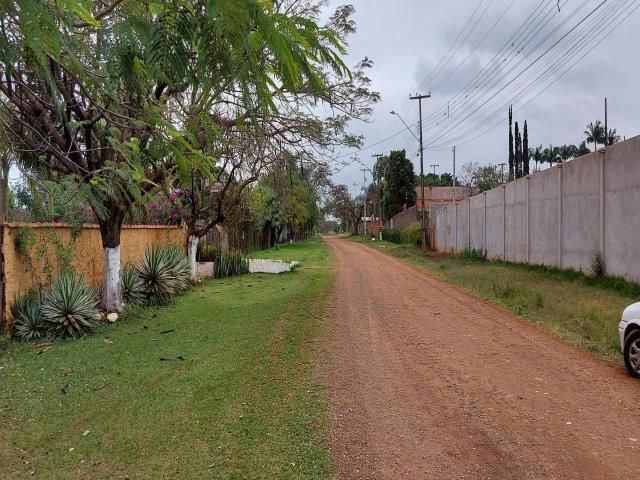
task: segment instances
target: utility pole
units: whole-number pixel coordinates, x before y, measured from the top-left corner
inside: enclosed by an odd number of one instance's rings
[[[419,104],[419,121],[420,133],[419,137],[420,145],[420,155],[421,201],[421,210],[422,232],[422,250],[426,251],[426,232],[425,209],[425,200],[424,177],[424,159],[423,136],[422,109],[422,100],[432,97],[430,94],[424,95],[417,94],[414,96],[409,96],[410,100],[418,100]]]
[[[453,198],[454,204],[456,201],[456,146],[453,146],[452,151],[453,149],[453,179],[452,183],[453,187]]]
[[[366,173],[367,169],[365,168],[360,169],[363,173],[363,182],[364,214],[364,236],[368,235],[367,234],[367,201],[366,180]]]
[[[499,165],[501,168],[501,183],[505,184],[504,183],[504,167],[508,164],[504,163],[500,163]]]
[[[439,167],[439,164],[433,164],[429,165],[433,168],[433,174],[435,177],[436,173],[436,168]]]
[[[378,223],[379,237],[382,242],[382,228],[381,205],[381,185],[380,172],[378,169],[377,174],[377,185],[376,182],[376,178],[372,171],[372,173],[374,184],[376,187],[377,192],[378,214]],[[384,154],[373,154],[372,157],[376,158],[377,162]],[[375,169],[375,164],[374,167]]]
[[[607,99],[606,96],[604,100],[605,116],[605,133],[604,137],[605,147],[608,146],[609,142],[609,138],[608,137],[609,133],[608,128],[608,112],[607,103]]]

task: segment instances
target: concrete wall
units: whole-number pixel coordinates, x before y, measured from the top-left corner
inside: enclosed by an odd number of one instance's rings
[[[25,294],[30,288],[48,284],[49,277],[54,278],[61,266],[60,254],[55,252],[61,248],[71,251],[71,264],[77,273],[83,276],[89,285],[97,286],[102,282],[103,268],[103,252],[99,227],[95,225],[84,225],[75,241],[71,243],[72,226],[61,224],[24,224],[4,223],[2,231],[2,245],[4,260],[3,268],[4,274],[4,290],[1,321],[9,318],[9,309],[15,298]],[[166,226],[145,226],[124,226],[121,235],[121,264],[137,263],[143,255],[145,248],[153,244],[163,245],[174,244],[186,253],[186,234],[181,228]],[[29,243],[26,256],[18,252],[15,239],[27,228],[32,239]]]
[[[602,254],[606,274],[622,276],[640,282],[640,183],[640,136],[517,180],[447,207],[446,214],[437,212],[434,224],[437,251],[459,252],[468,247],[486,251],[489,258],[504,258],[510,261],[556,266],[589,272],[595,252]],[[448,232],[455,231],[453,241]]]

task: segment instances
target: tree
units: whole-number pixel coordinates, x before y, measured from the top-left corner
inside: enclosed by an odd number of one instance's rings
[[[346,225],[350,227],[351,231],[354,235],[358,234],[360,224],[364,215],[364,200],[361,196],[351,197],[347,185],[335,185],[331,187],[329,199],[325,208],[326,211],[342,221]]]
[[[515,143],[514,158],[515,178],[522,178],[522,163],[523,165],[522,156],[522,142],[519,130],[519,126],[517,120],[515,123]]]
[[[462,166],[462,175],[461,180],[462,184],[470,188],[474,191],[478,193],[484,192],[500,186],[502,182],[501,173],[497,167],[492,165],[486,166],[481,166],[476,162],[468,162]]]
[[[607,146],[610,146],[620,141],[621,136],[617,134],[617,130],[615,129],[609,129],[609,130],[608,134],[606,138]]]
[[[11,118],[2,125],[23,151],[35,152],[39,166],[69,177],[92,207],[100,226],[104,255],[104,306],[109,310],[120,310],[120,230],[129,208],[177,176],[186,185],[195,170],[208,179],[214,175],[217,152],[202,152],[191,131],[179,131],[194,118],[208,126],[204,113],[219,100],[238,107],[243,118],[255,118],[256,114],[275,110],[274,89],[277,95],[303,90],[312,96],[323,83],[324,66],[349,75],[340,57],[344,47],[333,31],[320,28],[312,21],[278,12],[272,4],[255,0],[239,0],[234,2],[187,0],[179,2],[159,0],[149,9],[146,2],[92,2],[90,12],[81,0],[6,1],[4,5],[0,51],[0,93]],[[349,28],[349,22],[340,17],[341,28]],[[205,135],[216,136],[217,130],[210,127]],[[233,92],[234,96],[222,98],[222,91]],[[181,116],[185,108],[193,117]]]
[[[605,133],[604,128],[600,120],[598,120],[594,123],[589,123],[584,133],[586,136],[586,142],[594,144],[594,150],[597,150],[597,146],[599,143],[605,145]]]
[[[406,158],[406,150],[399,151],[391,151],[388,157],[388,164],[382,194],[382,213],[384,218],[388,219],[410,206],[415,204],[417,198],[414,181],[415,177],[413,165],[410,160]]]
[[[531,159],[535,162],[535,171],[538,171],[539,167],[539,164],[543,162],[543,149],[541,144],[540,146],[536,147],[533,149],[529,149],[529,155]]]
[[[514,144],[514,140],[512,130],[512,105],[509,108],[509,154],[508,158],[509,176],[509,180],[515,178],[514,159],[514,150],[513,152]]]
[[[528,139],[528,129],[526,120],[524,121],[524,127],[521,152],[522,164],[523,165],[522,172],[523,176],[528,176],[530,168],[530,153]]]
[[[585,141],[582,141],[576,148],[576,157],[582,156],[587,154],[591,152],[587,146]]]

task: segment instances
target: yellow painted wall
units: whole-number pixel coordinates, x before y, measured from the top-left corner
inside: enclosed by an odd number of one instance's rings
[[[46,285],[50,276],[54,278],[61,265],[59,257],[56,253],[56,237],[65,248],[71,242],[72,226],[63,224],[26,224],[4,223],[2,245],[4,257],[4,300],[3,317],[5,329],[9,328],[10,307],[16,297],[23,295],[31,288],[41,284]],[[186,233],[178,227],[145,225],[141,226],[124,226],[121,235],[121,265],[138,262],[142,257],[146,247],[153,244],[164,245],[172,244],[177,246],[186,254]],[[90,285],[97,286],[102,282],[103,268],[103,252],[99,227],[95,225],[84,225],[73,245],[72,265],[77,273],[83,276]],[[16,237],[20,229],[25,227],[30,228],[34,238],[28,251],[32,262],[31,267],[28,260],[16,250]]]

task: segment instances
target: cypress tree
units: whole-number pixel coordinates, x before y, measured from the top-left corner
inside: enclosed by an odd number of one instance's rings
[[[509,172],[509,180],[514,179],[514,150],[513,152],[514,144],[514,140],[512,130],[512,105],[509,108],[509,156],[508,160]]]
[[[514,158],[515,178],[520,178],[522,175],[521,167],[522,165],[522,158],[521,160],[522,152],[522,148],[521,139],[520,135],[518,122],[516,120],[515,125],[515,141]]]
[[[528,135],[528,131],[526,119],[524,123],[523,140],[522,154],[523,168],[523,176],[529,176],[529,158]]]

